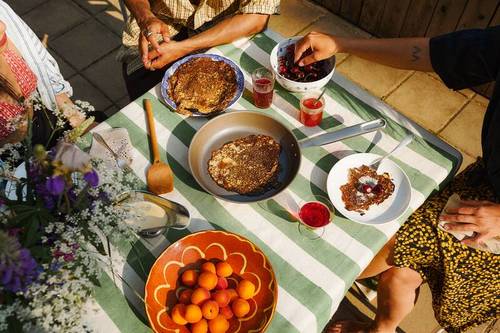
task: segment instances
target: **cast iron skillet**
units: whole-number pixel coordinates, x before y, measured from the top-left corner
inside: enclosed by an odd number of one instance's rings
[[[295,178],[299,170],[301,162],[301,149],[315,146],[319,146],[331,143],[355,136],[371,132],[384,128],[386,124],[385,120],[379,119],[359,124],[299,141],[295,137],[292,132],[276,119],[261,112],[249,111],[236,111],[221,115],[209,121],[197,131],[189,146],[188,159],[192,175],[199,184],[203,188],[209,193],[217,197],[231,202],[242,203],[252,203],[272,198],[286,188]],[[278,186],[272,188],[258,194],[244,195],[228,191],[217,185],[210,176],[207,169],[211,153],[227,142],[253,134],[264,134],[272,137],[281,144],[280,163],[280,169],[278,177]]]

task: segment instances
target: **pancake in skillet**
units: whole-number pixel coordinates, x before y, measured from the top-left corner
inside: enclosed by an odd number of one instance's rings
[[[279,158],[281,147],[272,137],[264,135],[251,135],[226,143],[220,148],[212,152],[211,158],[208,162],[208,171],[213,180],[224,189],[242,194],[256,194],[276,185],[279,168]]]
[[[168,93],[170,98],[176,103],[177,107],[176,112],[183,114],[189,115],[194,111],[206,114],[226,109],[237,91],[237,84],[235,71],[231,66],[222,61],[215,61],[206,57],[199,57],[192,59],[181,65],[169,79],[169,88]]]

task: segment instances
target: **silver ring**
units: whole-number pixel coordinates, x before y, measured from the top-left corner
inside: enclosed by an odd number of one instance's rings
[[[149,30],[144,30],[143,33],[146,38],[148,38],[155,33]]]

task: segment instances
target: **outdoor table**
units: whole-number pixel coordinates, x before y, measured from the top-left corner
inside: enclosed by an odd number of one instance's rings
[[[137,333],[150,331],[142,300],[147,273],[158,255],[171,243],[192,232],[210,229],[222,229],[239,234],[249,239],[264,252],[272,264],[278,283],[278,301],[275,315],[267,331],[272,333],[321,332],[358,275],[412,212],[419,207],[432,192],[438,190],[452,178],[461,163],[461,154],[450,146],[337,73],[327,85],[325,115],[320,127],[306,128],[297,119],[300,95],[286,91],[277,84],[272,108],[258,111],[273,116],[291,129],[296,137],[300,139],[381,117],[387,121],[387,127],[383,130],[320,147],[304,149],[300,172],[287,191],[296,201],[315,194],[326,196],[326,179],[329,171],[340,158],[358,152],[387,153],[410,131],[416,134],[416,139],[391,158],[407,173],[412,186],[410,207],[402,217],[387,224],[372,226],[359,224],[337,215],[320,239],[312,240],[298,231],[298,223],[292,223],[269,208],[281,204],[278,199],[252,204],[235,204],[218,199],[202,190],[191,176],[187,160],[188,147],[194,134],[208,120],[197,118],[187,118],[171,111],[160,100],[159,85],[98,126],[95,131],[113,127],[127,128],[132,141],[134,158],[131,166],[145,187],[145,174],[151,160],[143,102],[144,98],[152,99],[161,154],[175,174],[175,191],[164,196],[187,207],[192,216],[191,225],[183,231],[171,230],[154,239],[138,239],[133,244],[129,241],[111,245],[113,272],[108,268],[94,294],[99,308],[88,317],[89,326],[100,332],[129,332]],[[228,57],[240,66],[245,76],[245,92],[233,109],[255,110],[252,101],[251,72],[258,67],[269,66],[269,53],[282,37],[268,30],[261,34],[212,49],[206,52]],[[87,146],[91,139],[87,136]]]

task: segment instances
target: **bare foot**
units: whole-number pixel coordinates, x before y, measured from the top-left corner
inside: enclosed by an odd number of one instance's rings
[[[386,332],[379,330],[373,328],[373,324],[368,322],[346,321],[338,321],[340,322],[335,322],[329,325],[326,331],[328,333],[395,333],[392,331],[388,331]]]

